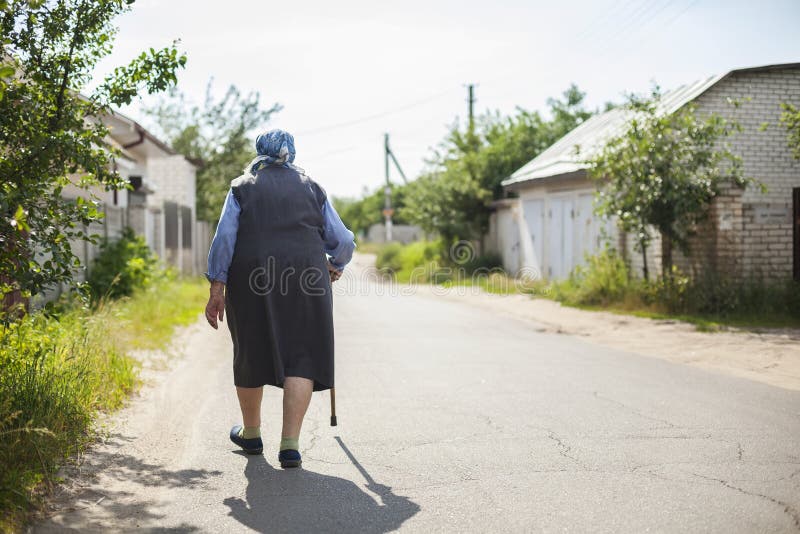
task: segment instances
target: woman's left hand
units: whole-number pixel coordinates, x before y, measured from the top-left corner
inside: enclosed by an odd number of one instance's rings
[[[224,315],[225,302],[224,287],[224,283],[217,281],[211,283],[209,299],[205,311],[205,315],[208,322],[214,329],[218,329],[218,320],[222,322]]]

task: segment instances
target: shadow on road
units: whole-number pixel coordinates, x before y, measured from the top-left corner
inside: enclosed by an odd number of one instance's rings
[[[388,486],[376,483],[337,436],[340,445],[367,482],[366,487],[371,494],[364,491],[354,482],[341,478],[316,473],[303,469],[284,470],[272,467],[262,455],[250,457],[244,472],[247,479],[246,500],[231,497],[223,501],[230,509],[229,514],[243,525],[260,532],[313,532],[311,531],[381,533],[395,530],[420,510],[419,506],[408,498],[395,495]]]

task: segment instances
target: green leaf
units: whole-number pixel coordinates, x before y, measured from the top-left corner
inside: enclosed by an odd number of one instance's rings
[[[19,231],[30,231],[30,227],[27,222],[27,214],[21,205],[18,206],[12,219],[11,224],[14,227]]]

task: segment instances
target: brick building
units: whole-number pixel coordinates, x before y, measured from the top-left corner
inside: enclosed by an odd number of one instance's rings
[[[745,175],[754,178],[768,188],[765,194],[756,187],[727,189],[714,201],[709,218],[692,241],[690,259],[674,252],[674,263],[685,272],[696,274],[708,268],[736,279],[757,278],[774,281],[800,278],[800,161],[793,159],[787,143],[787,132],[779,123],[782,102],[800,105],[800,63],[739,69],[680,87],[663,95],[662,105],[665,112],[672,112],[694,101],[699,115],[715,112],[740,123],[744,130],[729,139],[733,151],[742,157]],[[566,277],[574,267],[583,263],[587,254],[595,253],[607,242],[622,252],[635,272],[641,272],[641,255],[633,250],[633,240],[617,229],[613,220],[604,220],[593,214],[592,203],[595,187],[589,179],[584,161],[596,154],[608,139],[623,132],[627,125],[627,110],[617,108],[595,116],[580,125],[502,183],[506,190],[517,193],[518,197],[496,202],[488,242],[502,256],[507,270],[517,272],[521,269],[534,270],[546,278]],[[648,266],[652,274],[660,271],[661,242],[657,236],[648,250]],[[730,104],[731,98],[743,102],[738,108]]]

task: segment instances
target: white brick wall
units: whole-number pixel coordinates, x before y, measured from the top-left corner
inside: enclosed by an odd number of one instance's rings
[[[196,235],[196,168],[181,155],[174,155],[160,158],[148,158],[147,163],[147,182],[154,189],[154,193],[149,196],[148,202],[150,206],[160,208],[167,201],[176,203],[181,206],[188,206],[191,210],[191,220],[179,219],[178,234],[178,243],[181,239],[181,232],[180,228],[184,225],[189,225],[192,230],[192,249],[198,246]],[[158,241],[161,257],[185,273],[192,273],[196,271],[195,252],[189,249],[184,250],[180,247],[174,250],[167,250],[164,246],[164,238],[163,233],[165,229],[162,213],[158,222],[154,227],[154,231],[161,232]]]
[[[727,206],[732,228],[718,233],[714,244],[717,258],[726,260],[728,264],[735,264],[734,272],[744,278],[761,277],[773,280],[790,279],[792,274],[792,189],[800,186],[800,161],[794,159],[787,145],[787,132],[779,122],[782,102],[800,105],[800,68],[734,73],[697,98],[698,113],[715,112],[738,121],[744,130],[730,139],[730,145],[733,151],[742,157],[744,173],[765,185],[768,191],[764,194],[756,187],[748,187],[736,202]],[[740,100],[741,104],[737,109],[728,102],[728,98]]]
[[[194,166],[187,161],[181,154],[162,158],[148,158],[147,163],[147,179],[155,191],[150,198],[151,203],[160,206],[165,201],[172,201],[182,205],[191,207],[193,214],[195,210],[195,179],[196,172]]]

